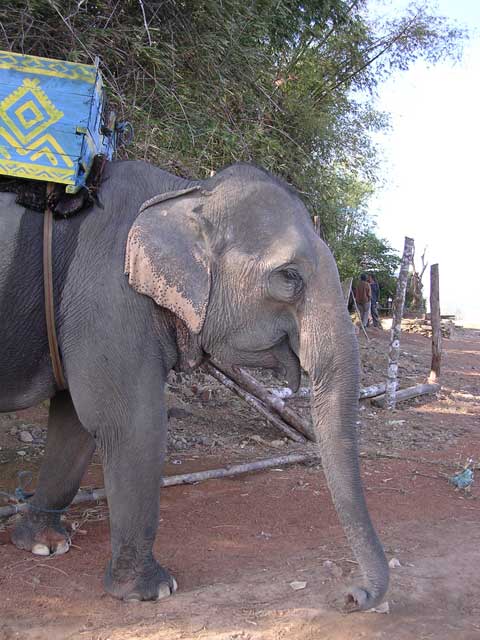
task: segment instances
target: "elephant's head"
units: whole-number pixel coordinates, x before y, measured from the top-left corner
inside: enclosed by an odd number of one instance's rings
[[[125,269],[135,289],[152,297],[157,303],[176,314],[196,339],[203,353],[230,364],[272,368],[285,372],[291,386],[296,389],[299,384],[301,367],[308,372],[312,386],[312,408],[315,435],[320,447],[323,467],[337,512],[364,575],[364,585],[350,588],[347,599],[350,609],[368,609],[382,600],[388,586],[388,564],[368,514],[360,477],[355,427],[358,405],[359,379],[359,354],[353,327],[343,297],[335,262],[328,248],[315,232],[307,211],[298,196],[282,182],[260,169],[246,165],[234,165],[211,179],[184,191],[162,195],[145,204],[130,232]]]

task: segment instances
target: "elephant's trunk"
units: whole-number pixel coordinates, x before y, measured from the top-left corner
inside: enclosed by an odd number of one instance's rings
[[[384,551],[373,527],[367,508],[360,476],[356,431],[359,385],[359,360],[358,347],[353,326],[345,305],[335,267],[328,264],[331,278],[327,285],[308,295],[300,325],[300,358],[302,366],[310,375],[312,387],[312,408],[314,431],[320,450],[323,468],[336,510],[349,542],[363,574],[364,584],[351,587],[347,594],[346,609],[351,610],[366,610],[380,603],[388,588],[389,570]]]

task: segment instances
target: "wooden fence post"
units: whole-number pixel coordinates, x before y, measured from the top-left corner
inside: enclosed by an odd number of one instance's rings
[[[432,264],[430,272],[430,311],[432,331],[432,354],[431,369],[428,381],[432,383],[437,383],[440,376],[442,345],[441,318],[440,310],[439,291],[439,264]]]
[[[385,407],[390,410],[395,409],[396,399],[398,364],[400,345],[401,324],[404,307],[409,267],[411,263],[414,249],[414,239],[405,237],[404,249],[400,267],[400,271],[397,283],[395,299],[393,305],[392,323],[390,340],[389,359],[387,373],[385,399]]]

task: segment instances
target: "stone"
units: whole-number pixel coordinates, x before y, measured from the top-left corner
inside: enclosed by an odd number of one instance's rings
[[[305,589],[307,586],[307,582],[305,581],[292,581],[294,582],[290,582],[289,585],[294,591],[301,590]]]
[[[19,439],[24,443],[29,443],[33,442],[33,438],[32,434],[28,431],[25,430],[20,432]]]

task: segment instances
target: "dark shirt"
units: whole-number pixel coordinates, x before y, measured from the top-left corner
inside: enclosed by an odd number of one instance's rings
[[[378,303],[379,295],[379,287],[378,283],[374,282],[370,282],[371,294],[371,299],[372,303]]]

